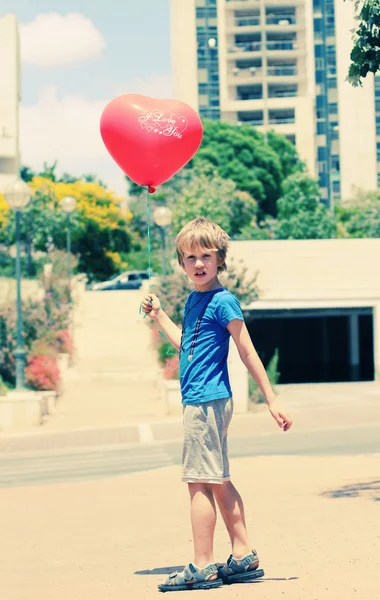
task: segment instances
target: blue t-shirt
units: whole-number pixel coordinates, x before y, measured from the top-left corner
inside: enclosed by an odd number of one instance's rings
[[[230,335],[227,326],[234,319],[244,320],[239,302],[225,287],[206,292],[191,292],[186,302],[183,314],[184,318],[180,356],[180,381],[183,404],[196,404],[213,400],[228,398],[232,395],[228,374],[227,363]],[[200,323],[196,340],[194,345],[194,337],[196,333],[198,319],[207,304],[207,306]],[[192,361],[188,359],[193,346]]]

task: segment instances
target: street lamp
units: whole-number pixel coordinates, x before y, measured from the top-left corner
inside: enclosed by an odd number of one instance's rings
[[[67,217],[67,242],[66,246],[67,256],[68,285],[69,293],[69,303],[71,298],[71,213],[75,210],[76,206],[76,199],[70,196],[66,196],[62,198],[60,203],[61,209],[66,213]]]
[[[159,227],[161,236],[162,248],[162,264],[163,278],[166,274],[166,228],[171,224],[172,220],[172,211],[168,208],[163,206],[158,208],[154,211],[153,217],[154,221]]]
[[[23,180],[17,180],[6,188],[4,192],[4,198],[10,207],[14,210],[16,219],[16,288],[17,324],[17,344],[15,352],[16,380],[16,390],[21,390],[25,389],[24,378],[25,361],[26,353],[24,349],[22,334],[23,325],[22,320],[21,295],[21,272],[20,249],[20,232],[21,212],[27,205],[31,196],[31,190]]]

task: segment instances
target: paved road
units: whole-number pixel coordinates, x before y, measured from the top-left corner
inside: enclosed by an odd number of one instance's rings
[[[47,484],[70,481],[81,481],[111,477],[128,473],[156,469],[181,463],[181,441],[141,445],[122,444],[109,446],[72,449],[68,450],[42,451],[8,455],[0,457],[0,488],[26,485]],[[230,454],[232,458],[252,456],[285,455],[312,456],[380,454],[380,423],[347,427],[337,427],[326,430],[295,431],[288,434],[277,432],[248,437],[234,438],[230,439]]]

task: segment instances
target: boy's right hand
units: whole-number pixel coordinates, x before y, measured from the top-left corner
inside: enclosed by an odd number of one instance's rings
[[[157,318],[161,310],[161,305],[160,301],[156,295],[152,294],[147,294],[144,298],[141,305],[142,311],[150,316],[154,320]]]

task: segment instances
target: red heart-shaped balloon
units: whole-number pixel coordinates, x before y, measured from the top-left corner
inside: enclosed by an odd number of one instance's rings
[[[109,153],[125,174],[138,185],[152,187],[160,185],[168,180],[176,173],[194,156],[202,141],[203,129],[199,115],[189,106],[181,101],[173,100],[156,99],[141,95],[125,94],[114,99],[106,106],[101,116],[100,127],[102,138]]]

